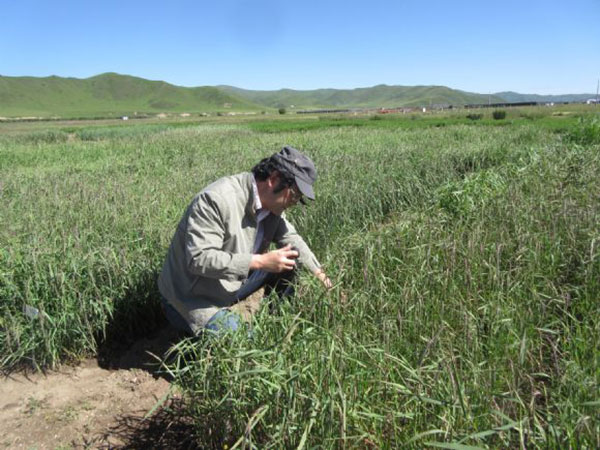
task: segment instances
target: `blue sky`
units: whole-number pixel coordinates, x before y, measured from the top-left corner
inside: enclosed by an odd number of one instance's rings
[[[600,0],[405,1],[249,0],[194,1],[0,0],[0,74],[6,76],[45,76],[54,75],[85,78],[104,72],[117,72],[184,86],[231,85],[248,89],[300,89],[369,87],[379,84],[412,86],[417,85],[442,85],[471,92],[488,93],[511,90],[523,93],[553,94],[595,93],[600,71]]]

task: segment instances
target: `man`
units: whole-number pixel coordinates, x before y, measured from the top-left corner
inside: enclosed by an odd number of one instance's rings
[[[217,331],[224,329],[238,329],[240,317],[231,311],[232,306],[257,290],[266,283],[273,283],[289,277],[299,263],[311,270],[328,289],[332,285],[312,252],[283,214],[286,209],[300,202],[305,203],[304,197],[314,201],[313,185],[317,176],[314,164],[308,157],[292,147],[286,146],[279,152],[263,160],[252,169],[252,173],[243,173],[222,178],[211,184],[194,197],[179,223],[172,241],[158,284],[163,300],[163,306],[168,319],[175,327],[195,336],[206,328]],[[269,245],[274,242],[278,249],[268,251]]]

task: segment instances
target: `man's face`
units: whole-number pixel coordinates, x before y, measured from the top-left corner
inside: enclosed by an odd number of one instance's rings
[[[302,195],[298,188],[295,184],[284,188],[278,192],[275,191],[279,185],[280,179],[279,175],[271,177],[269,202],[268,200],[264,206],[272,212],[273,214],[280,215],[288,208],[297,204],[302,199]]]

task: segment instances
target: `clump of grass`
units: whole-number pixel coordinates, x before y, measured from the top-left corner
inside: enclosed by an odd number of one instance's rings
[[[27,133],[22,133],[12,136],[2,136],[0,139],[5,142],[5,145],[12,145],[16,143],[31,145],[54,143],[63,143],[67,141],[69,137],[67,133],[60,130],[40,130]]]
[[[567,137],[569,141],[583,145],[591,145],[600,143],[600,115],[596,115],[591,117],[581,117],[578,121],[577,126],[568,132]]]
[[[450,214],[455,217],[459,216],[467,218],[472,216],[489,202],[491,198],[501,194],[506,190],[507,183],[504,177],[496,171],[492,170],[486,170],[471,174],[461,181],[454,181],[440,188],[436,194],[440,206]]]
[[[502,120],[506,118],[506,111],[501,110],[497,110],[492,112],[492,116],[494,120]]]
[[[548,111],[541,110],[538,108],[534,108],[532,109],[528,109],[520,110],[519,112],[519,116],[530,121],[536,121],[544,118],[548,115]]]

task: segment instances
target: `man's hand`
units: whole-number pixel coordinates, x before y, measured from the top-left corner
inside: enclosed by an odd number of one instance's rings
[[[319,269],[313,274],[323,283],[324,287],[328,290],[330,289],[334,286],[333,285],[331,281],[327,276],[325,272],[321,269]]]
[[[295,268],[296,264],[295,258],[298,258],[298,252],[292,249],[292,245],[286,245],[286,246],[276,250],[274,250],[264,254],[253,254],[250,266],[251,270],[261,269],[267,272],[276,273],[292,270]]]

